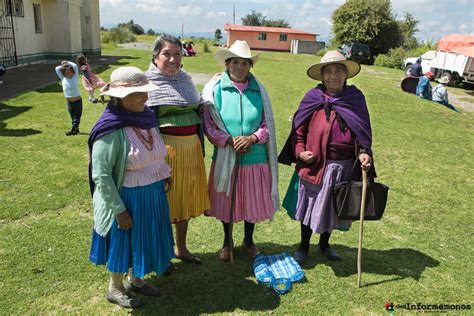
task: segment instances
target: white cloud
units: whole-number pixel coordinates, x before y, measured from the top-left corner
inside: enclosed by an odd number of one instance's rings
[[[217,12],[215,11],[208,11],[205,16],[206,19],[213,19],[225,17],[227,15],[226,13],[221,11]]]
[[[196,16],[200,15],[203,10],[201,7],[189,5],[184,5],[186,6],[178,6],[177,11],[180,14],[185,15]]]
[[[305,0],[305,1],[302,6],[301,10],[303,11],[301,12],[307,12],[312,10],[316,7],[312,4],[311,0]]]
[[[102,0],[99,2],[101,7],[112,6],[112,7],[116,7],[124,3],[124,0]]]
[[[159,14],[168,15],[173,13],[173,11],[169,9],[162,6],[156,5],[152,6],[145,4],[138,4],[137,3],[136,8],[141,10],[146,13],[150,14],[150,13],[154,14],[158,13]]]

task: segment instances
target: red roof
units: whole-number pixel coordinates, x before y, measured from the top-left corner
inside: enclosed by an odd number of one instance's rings
[[[437,50],[452,52],[469,56],[474,57],[474,36],[454,34],[443,37],[438,43]]]
[[[224,29],[226,31],[238,31],[259,32],[278,33],[295,34],[299,34],[313,35],[315,36],[320,34],[315,33],[311,33],[300,30],[289,28],[272,27],[250,26],[237,25],[229,24],[225,24]]]

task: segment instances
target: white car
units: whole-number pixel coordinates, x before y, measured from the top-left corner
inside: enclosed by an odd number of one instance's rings
[[[431,69],[431,63],[435,56],[436,52],[437,51],[429,51],[421,55],[421,57],[422,73],[424,74]],[[404,64],[407,77],[409,74],[410,76],[410,70],[412,66],[416,61],[419,57],[410,57],[405,59]]]

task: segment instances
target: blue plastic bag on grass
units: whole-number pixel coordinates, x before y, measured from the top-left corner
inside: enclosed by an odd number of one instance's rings
[[[276,293],[280,295],[284,294],[290,290],[292,286],[292,282],[300,281],[304,277],[304,273],[299,265],[293,257],[286,252],[280,254],[271,256],[267,256],[260,254],[254,259],[253,268],[255,276],[258,282],[267,283]]]

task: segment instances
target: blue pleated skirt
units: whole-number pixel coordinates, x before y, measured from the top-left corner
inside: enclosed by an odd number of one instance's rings
[[[132,218],[132,229],[128,230],[119,229],[116,219],[106,237],[101,237],[93,228],[91,249],[89,260],[96,265],[107,265],[109,272],[122,273],[128,272],[129,267],[133,267],[133,273],[135,277],[143,278],[147,273],[154,272],[160,275],[169,267],[170,261],[174,256],[174,243],[167,198],[164,188],[164,180],[146,186],[132,187],[122,187],[120,195]]]

